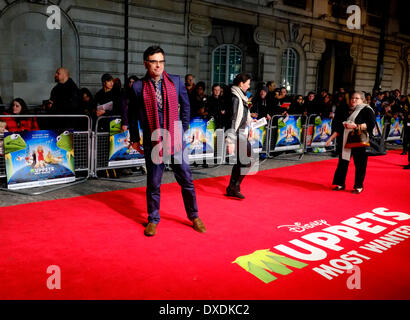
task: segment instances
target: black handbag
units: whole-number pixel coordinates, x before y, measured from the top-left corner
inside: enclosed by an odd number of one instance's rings
[[[369,132],[368,134],[367,130],[353,129],[348,135],[346,143],[345,148],[354,148],[365,147],[369,147],[370,145]]]

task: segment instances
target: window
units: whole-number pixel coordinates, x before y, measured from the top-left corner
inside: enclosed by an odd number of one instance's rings
[[[367,0],[366,3],[366,8],[368,15],[368,24],[371,26],[381,28],[383,23],[383,12],[389,12],[389,10],[386,6],[386,1],[384,0]]]
[[[329,1],[329,3],[331,6],[332,11],[332,15],[334,18],[338,18],[347,19],[348,17],[347,11],[347,7],[351,5],[355,5],[357,1],[353,0],[331,0],[333,1]]]
[[[292,48],[288,48],[283,51],[281,62],[281,79],[280,84],[287,89],[289,94],[295,94],[297,89],[296,87],[297,79],[297,74],[299,58],[297,52]]]
[[[216,47],[212,54],[212,83],[224,84],[228,85],[228,84],[232,83],[236,75],[242,72],[242,51],[237,47],[233,45],[225,45],[227,44]]]
[[[306,0],[285,0],[282,2],[286,5],[294,7],[299,8],[306,10]]]

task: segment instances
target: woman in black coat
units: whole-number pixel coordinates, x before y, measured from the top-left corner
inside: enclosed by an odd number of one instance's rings
[[[251,151],[251,146],[248,140],[248,126],[252,120],[249,109],[246,93],[250,86],[250,76],[243,73],[236,75],[231,89],[232,95],[232,120],[231,129],[228,131],[226,140],[227,144],[227,150],[228,154],[232,154],[235,148],[237,161],[233,167],[229,185],[226,190],[228,196],[241,199],[245,198],[240,192],[240,185],[246,174],[243,171],[245,167],[250,167],[251,161],[244,163],[243,158],[248,158],[250,161]],[[246,157],[245,154],[244,146],[246,146]]]
[[[353,159],[355,167],[355,180],[353,193],[358,194],[363,191],[363,184],[366,172],[368,155],[366,153],[366,147],[350,148],[352,149],[345,148],[347,137],[350,131],[357,128],[367,131],[371,135],[376,122],[374,111],[370,106],[364,103],[365,98],[363,92],[356,92],[351,96],[349,108],[350,109],[336,113],[334,120],[334,132],[325,144],[329,146],[332,140],[337,137],[339,146],[341,146],[338,164],[333,181],[333,190],[338,191],[345,189],[345,182],[351,155]]]

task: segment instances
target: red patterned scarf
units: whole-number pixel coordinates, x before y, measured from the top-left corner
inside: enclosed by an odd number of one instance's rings
[[[178,114],[178,97],[175,86],[168,74],[164,70],[163,74],[162,85],[163,101],[164,123],[164,129],[168,130],[170,137],[170,143],[167,135],[165,133],[162,143],[159,138],[159,134],[152,136],[153,145],[162,144],[160,147],[160,157],[164,156],[161,150],[165,150],[167,155],[171,155],[182,150],[182,133],[178,124],[179,119]],[[151,132],[159,133],[159,131],[160,126],[155,88],[149,77],[147,77],[143,82],[143,96],[145,108]]]

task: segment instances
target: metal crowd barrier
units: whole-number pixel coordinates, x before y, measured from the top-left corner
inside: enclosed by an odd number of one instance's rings
[[[326,147],[326,142],[313,142],[314,132],[314,126],[315,128],[314,119],[319,115],[315,114],[310,114],[306,122],[305,133],[305,148],[304,152],[307,153],[315,155],[326,155],[326,153],[335,151],[336,149],[336,139],[334,139],[330,145],[331,146]],[[331,127],[333,120],[333,118],[330,123],[330,130],[329,137],[332,133],[332,129]],[[313,151],[317,148],[321,148],[321,152],[317,152]]]
[[[306,126],[306,119],[304,124],[302,124],[301,129],[302,130],[300,144],[298,145],[281,146],[277,146],[278,132],[278,119],[285,116],[279,115],[273,115],[268,125],[269,135],[268,133],[269,138],[267,148],[267,154],[270,158],[278,160],[296,160],[301,160],[303,157],[305,149],[304,138],[304,129]],[[298,117],[302,118],[302,114],[296,114],[290,116]]]
[[[137,183],[143,181],[143,179],[133,180],[128,175],[120,179],[120,173],[121,169],[137,168],[141,169],[141,167],[145,168],[145,158],[131,160],[117,161],[110,161],[109,149],[110,147],[110,139],[114,139],[110,135],[109,124],[110,120],[121,119],[121,117],[117,115],[113,116],[100,116],[97,120],[95,126],[95,131],[93,132],[92,143],[92,157],[91,161],[92,165],[92,177],[99,179],[127,183]],[[109,176],[109,172],[113,173],[118,178],[113,178]],[[103,176],[105,172],[106,177]]]
[[[48,185],[39,181],[39,186],[28,188],[24,191],[21,189],[12,189],[0,187],[0,190],[27,195],[38,195],[53,191],[77,184],[84,182],[88,179],[91,173],[90,159],[91,151],[91,122],[89,117],[85,115],[39,115],[0,115],[0,120],[3,118],[36,118],[41,130],[63,129],[62,127],[58,128],[58,122],[64,120],[67,124],[68,119],[73,119],[74,128],[67,127],[67,129],[74,129],[73,135],[74,155],[75,181],[57,185]],[[0,179],[7,179],[6,168],[6,164],[4,150],[0,150]],[[4,143],[4,133],[0,133],[0,142]],[[28,191],[40,188],[46,188],[39,191],[30,191]]]

